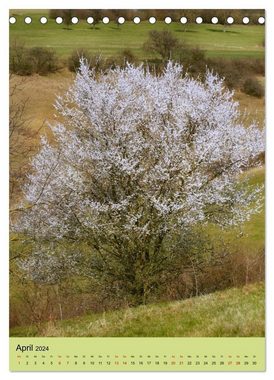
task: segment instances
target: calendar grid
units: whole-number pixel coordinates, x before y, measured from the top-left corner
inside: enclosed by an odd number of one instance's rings
[[[158,371],[178,371],[182,370],[189,371],[265,371],[264,353],[265,349],[265,338],[10,338],[10,370],[15,371],[103,371]]]

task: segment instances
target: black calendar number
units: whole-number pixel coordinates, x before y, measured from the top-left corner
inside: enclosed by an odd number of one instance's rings
[[[49,351],[49,346],[35,346],[35,351],[41,351],[39,352],[44,351],[42,352],[46,351]]]

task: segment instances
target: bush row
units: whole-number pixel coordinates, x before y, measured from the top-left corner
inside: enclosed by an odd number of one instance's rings
[[[10,66],[10,72],[16,74],[24,76],[25,75],[30,75],[36,73],[43,75],[50,73],[56,72],[60,68],[60,64],[57,57],[55,50],[41,47],[26,48],[22,43],[15,41],[10,45],[10,54],[9,58]]]
[[[225,84],[230,89],[239,89],[249,95],[260,98],[264,96],[264,89],[256,77],[258,75],[265,75],[264,59],[255,59],[251,60],[245,59],[238,59],[206,58],[204,51],[198,48],[183,47],[179,49],[173,59],[179,63],[182,64],[187,74],[196,77],[203,77],[208,69],[225,78]],[[124,66],[127,62],[133,64],[140,64],[130,49],[124,49],[118,56],[114,57],[105,58],[98,54],[91,54],[87,49],[80,49],[72,52],[68,59],[68,67],[70,71],[75,72],[79,67],[79,60],[81,56],[89,62],[90,67],[94,69],[98,73],[106,70]],[[166,64],[166,60],[154,58],[156,59],[149,59],[145,62],[149,69],[156,74],[160,74],[164,69]]]
[[[205,52],[197,47],[191,47],[186,44],[181,44],[175,47],[176,41],[174,43],[174,51],[170,54],[170,58],[178,62],[184,66],[185,72],[194,77],[198,76],[203,77],[207,69],[217,73],[225,79],[226,86],[231,89],[240,89],[249,95],[261,98],[264,94],[264,90],[262,86],[256,78],[256,75],[265,75],[265,67],[263,59],[240,59],[206,58]],[[52,49],[40,47],[27,48],[22,44],[15,41],[11,44],[10,55],[10,72],[19,75],[31,75],[35,73],[42,75],[55,72],[65,65],[67,66],[70,71],[75,72],[79,67],[79,61],[81,57],[85,58],[96,72],[103,72],[111,68],[122,67],[128,62],[136,65],[141,63],[130,49],[124,49],[116,56],[106,58],[99,54],[93,54],[87,49],[75,49],[68,58],[66,62],[60,62],[54,50]],[[160,74],[166,65],[167,56],[166,58],[163,52],[160,58],[150,58],[145,62],[149,69],[156,74]],[[149,49],[153,52],[153,46],[149,45]]]

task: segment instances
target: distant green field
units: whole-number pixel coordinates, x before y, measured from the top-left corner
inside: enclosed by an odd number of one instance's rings
[[[192,24],[185,26],[175,21],[169,25],[159,21],[154,26],[144,20],[138,26],[132,22],[128,22],[118,27],[113,21],[106,25],[101,23],[94,28],[87,24],[85,20],[81,20],[77,25],[72,25],[70,30],[66,29],[63,25],[57,25],[55,20],[49,20],[47,24],[42,25],[39,20],[41,16],[47,16],[47,11],[39,11],[39,13],[18,10],[10,13],[16,17],[17,21],[14,25],[10,25],[10,35],[11,39],[18,39],[25,42],[26,46],[32,47],[36,46],[45,47],[49,47],[55,49],[61,58],[66,58],[72,50],[79,48],[84,48],[88,49],[93,53],[100,53],[105,56],[112,56],[117,55],[123,48],[130,48],[139,59],[151,58],[143,51],[142,46],[147,37],[150,30],[169,30],[173,32],[179,40],[187,42],[193,46],[197,46],[206,51],[208,56],[215,57],[240,58],[242,57],[255,58],[260,58],[264,56],[264,49],[263,45],[264,37],[264,26],[256,25],[235,25],[227,27],[224,33],[223,26],[219,25],[203,24],[202,25]],[[32,23],[28,25],[24,23],[24,17],[28,15],[32,16]]]
[[[10,332],[11,336],[102,336],[139,337],[190,336],[195,337],[200,336],[234,336],[238,337],[245,336],[264,336],[264,283],[246,285],[242,288],[235,288],[181,301],[149,305],[143,305],[138,307],[98,314],[92,314],[68,320],[45,323],[39,329],[34,326],[13,328]]]

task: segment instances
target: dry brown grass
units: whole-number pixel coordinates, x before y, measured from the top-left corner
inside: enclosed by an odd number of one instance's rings
[[[55,118],[54,117],[55,111],[53,105],[57,95],[64,93],[72,82],[74,77],[74,74],[65,69],[60,72],[44,76],[35,75],[25,78],[24,86],[19,96],[23,99],[28,99],[26,111],[26,118],[30,119],[30,127],[37,129],[46,122],[53,122]],[[259,124],[263,126],[264,120],[264,115],[265,111],[264,106],[264,98],[260,99],[250,96],[240,92],[235,92],[235,100],[239,101],[241,109],[244,113],[245,109],[249,114],[248,121],[254,120],[258,120]],[[15,82],[20,82],[23,78],[15,75],[11,79],[11,85]],[[261,76],[259,80],[264,81]]]
[[[61,95],[66,91],[73,80],[74,75],[65,69],[63,71],[45,76],[41,76],[36,74],[28,77],[24,77],[24,83],[20,92],[15,94],[18,100],[27,100],[25,113],[24,117],[30,121],[29,127],[34,128],[36,130],[38,129],[47,122],[52,122],[56,119],[54,117],[55,111],[53,105],[57,95]],[[22,76],[12,75],[10,82],[10,87],[17,83],[22,83]],[[44,130],[42,127],[42,133]]]
[[[260,127],[262,128],[264,126],[265,122],[265,98],[257,98],[253,96],[250,96],[242,92],[238,91],[235,94],[235,100],[239,102],[241,111],[243,112],[247,112],[247,123],[253,123],[251,122],[256,121],[258,122]],[[264,85],[264,77],[258,77],[259,82],[263,85]]]

